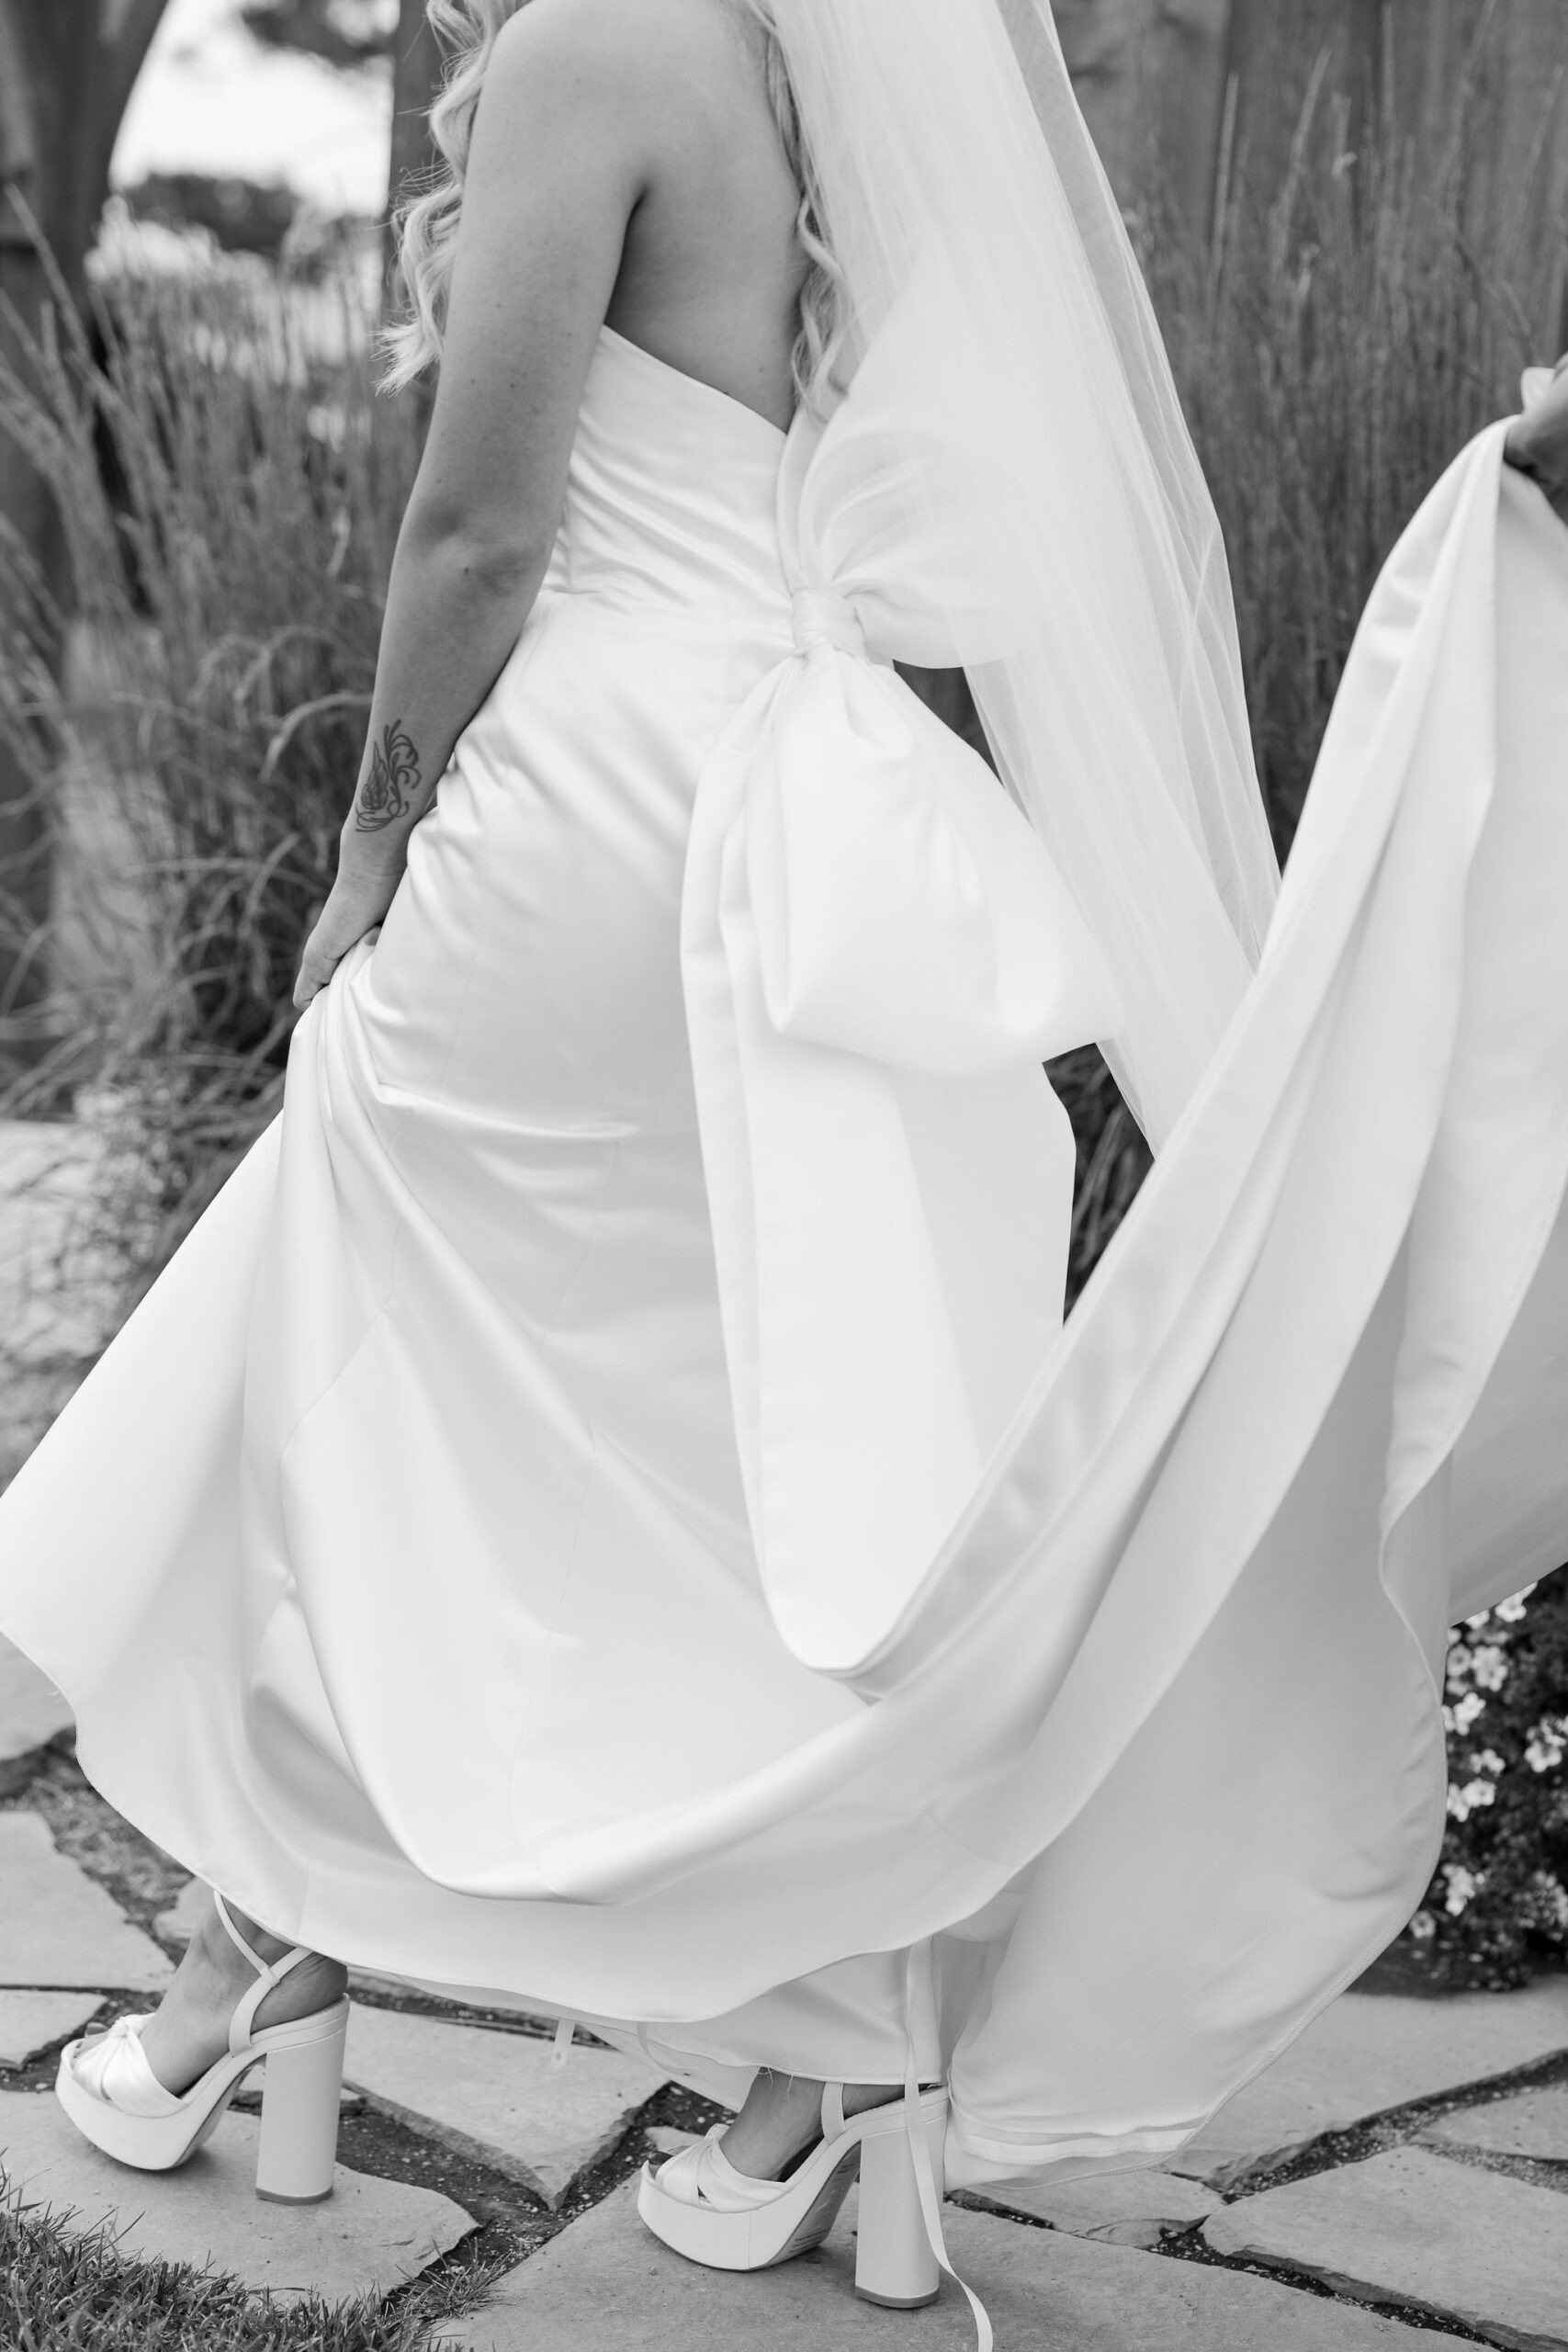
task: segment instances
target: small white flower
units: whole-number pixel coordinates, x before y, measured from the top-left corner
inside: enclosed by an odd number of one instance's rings
[[[1506,1654],[1500,1646],[1489,1645],[1476,1647],[1472,1653],[1471,1670],[1474,1682],[1483,1690],[1494,1692],[1501,1689],[1507,1676],[1508,1667]]]
[[[1446,1887],[1445,1909],[1450,1917],[1460,1917],[1484,1883],[1483,1875],[1472,1873],[1461,1865],[1447,1865],[1443,1871]]]
[[[1526,1615],[1526,1601],[1536,1588],[1533,1583],[1522,1589],[1520,1592],[1499,1604],[1492,1613],[1502,1623],[1511,1624],[1520,1622]]]
[[[1423,1909],[1416,1914],[1409,1926],[1409,1933],[1419,1941],[1429,1940],[1436,1933],[1436,1921],[1430,1910]]]
[[[1539,1774],[1553,1770],[1561,1763],[1568,1750],[1568,1719],[1545,1717],[1535,1728],[1524,1749],[1525,1757],[1532,1770]]]
[[[1476,1778],[1462,1785],[1450,1784],[1448,1792],[1447,1807],[1449,1815],[1457,1821],[1463,1822],[1472,1811],[1490,1805],[1495,1802],[1495,1787],[1492,1781]]]
[[[1486,1772],[1496,1776],[1502,1774],[1505,1770],[1504,1759],[1494,1750],[1488,1748],[1479,1751],[1472,1751],[1471,1758],[1472,1772]]]
[[[1447,1728],[1461,1736],[1469,1732],[1485,1707],[1485,1701],[1477,1692],[1470,1691],[1463,1694],[1451,1708],[1444,1708],[1444,1718]]]
[[[1472,1661],[1472,1652],[1468,1645],[1459,1641],[1452,1645],[1448,1657],[1448,1679],[1451,1682],[1457,1679],[1461,1680],[1469,1674]]]
[[[1472,1632],[1480,1631],[1488,1625],[1492,1611],[1483,1611],[1467,1618],[1464,1622],[1467,1628]]]
[[[1549,1931],[1563,1932],[1568,1927],[1568,1891],[1553,1874],[1542,1870],[1534,1873],[1529,1883],[1531,1894],[1536,1897],[1536,1924]]]

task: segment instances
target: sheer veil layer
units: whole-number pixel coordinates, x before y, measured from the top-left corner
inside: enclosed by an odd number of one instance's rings
[[[876,492],[908,510],[901,538],[921,553],[884,648],[897,658],[965,665],[1000,772],[1056,859],[1114,980],[1121,1020],[1101,1043],[1137,1116],[1156,1147],[1169,1132],[1240,998],[1261,945],[1279,880],[1252,765],[1230,588],[1220,532],[1128,237],[1079,114],[1045,0],[781,0],[775,15],[860,351],[887,345],[875,376],[883,448]]]

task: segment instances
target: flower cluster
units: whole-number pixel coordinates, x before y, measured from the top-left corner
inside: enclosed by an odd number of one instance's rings
[[[1458,1627],[1447,1662],[1444,1714],[1449,1751],[1448,1827],[1438,1871],[1409,1931],[1420,1953],[1447,1982],[1497,1988],[1518,1983],[1551,1954],[1568,1951],[1568,1570],[1562,1571]]]

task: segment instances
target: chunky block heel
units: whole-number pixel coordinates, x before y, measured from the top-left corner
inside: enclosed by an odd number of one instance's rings
[[[313,2203],[332,2195],[347,2018],[345,2013],[313,2039],[289,2046],[273,2044],[265,2059],[255,2189],[259,2199],[284,2203]]]
[[[915,2309],[936,2301],[942,2276],[923,2214],[913,2154],[901,2102],[894,2111],[897,2128],[882,2129],[865,2137],[862,2144],[854,2291],[863,2300],[890,2308]],[[920,2100],[919,2127],[924,2133],[940,2199],[947,2101],[938,2094]]]
[[[224,1928],[258,1973],[231,2019],[228,2051],[183,2095],[171,2094],[153,2075],[141,2041],[143,2015],[122,2017],[107,2031],[73,2040],[62,2052],[55,2092],[66,2114],[88,2140],[115,2160],[145,2171],[171,2170],[186,2162],[208,2140],[245,2076],[265,2063],[257,2194],[277,2201],[314,2202],[331,2194],[348,2003],[343,1999],[301,2018],[256,2030],[254,2021],[261,2001],[291,1970],[310,1956],[306,1947],[294,1947],[273,1964],[265,1962],[237,1929],[222,1896],[214,1891],[217,1913]]]
[[[840,2084],[829,2083],[822,2093],[822,2137],[784,2181],[753,2179],[735,2172],[722,2154],[723,2126],[658,2168],[645,2167],[637,2205],[644,2222],[672,2249],[707,2267],[740,2270],[770,2267],[817,2246],[825,2238],[859,2169],[863,2181],[857,2282],[863,2268],[870,2299],[908,2308],[933,2300],[939,2279],[929,2248],[913,2159],[909,2154],[907,2102],[900,2099],[845,2120]],[[939,2164],[947,2112],[946,2092],[916,2093],[919,2124]],[[914,2239],[925,2246],[926,2260],[916,2265]]]

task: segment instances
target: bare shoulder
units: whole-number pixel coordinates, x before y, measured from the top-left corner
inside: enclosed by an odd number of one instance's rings
[[[731,101],[756,76],[753,17],[744,0],[525,0],[499,36],[486,88],[486,101],[502,109],[514,103],[569,109],[581,120],[598,117],[655,137],[689,129],[716,106]]]

